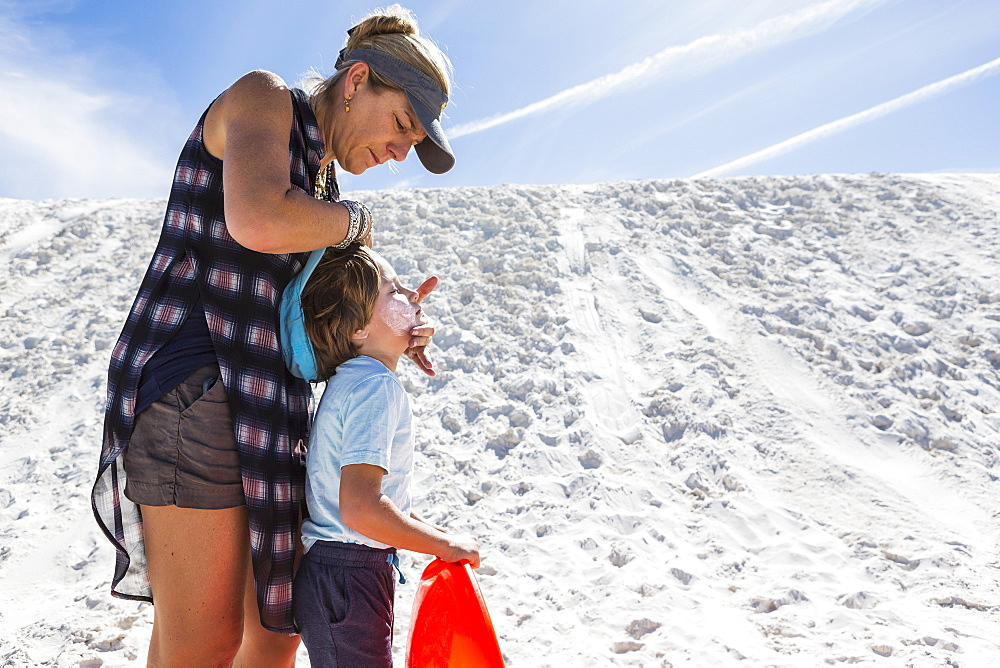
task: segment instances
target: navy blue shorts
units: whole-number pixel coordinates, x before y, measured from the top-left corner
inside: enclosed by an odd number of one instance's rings
[[[293,610],[296,624],[308,652],[311,665],[316,668],[337,667],[392,667],[393,606],[395,583],[393,567],[388,559],[396,549],[377,549],[364,545],[319,541],[302,558],[293,582]]]

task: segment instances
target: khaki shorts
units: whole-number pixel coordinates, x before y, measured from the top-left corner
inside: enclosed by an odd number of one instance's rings
[[[125,496],[135,503],[150,506],[173,506],[201,509],[224,509],[245,505],[237,444],[235,440],[227,396],[217,364],[210,364],[195,371],[176,388],[163,396],[137,416],[133,434],[123,456],[126,476]],[[203,392],[204,382],[216,379],[207,392]]]

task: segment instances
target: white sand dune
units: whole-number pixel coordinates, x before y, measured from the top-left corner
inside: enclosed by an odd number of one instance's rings
[[[1000,475],[1000,175],[829,176],[630,182],[586,186],[512,186],[356,193],[379,219],[378,246],[413,284],[432,272],[443,281],[426,305],[437,321],[435,379],[403,370],[420,423],[416,480],[421,510],[433,520],[481,535],[485,553],[480,579],[509,666],[819,666],[851,663],[890,666],[993,666],[1000,656],[1000,560],[997,556]],[[159,232],[163,200],[0,201],[0,659],[7,665],[94,666],[142,665],[152,620],[151,607],[108,596],[113,552],[90,517],[89,494],[99,449],[107,358]],[[408,554],[403,561],[411,581],[397,592],[397,662],[402,660],[414,583],[427,558]]]

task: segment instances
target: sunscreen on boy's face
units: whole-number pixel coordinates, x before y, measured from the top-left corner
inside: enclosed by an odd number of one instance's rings
[[[379,297],[374,316],[382,321],[395,336],[408,336],[411,329],[418,325],[427,323],[421,313],[421,306],[417,303],[411,302],[412,291],[403,290],[400,286],[397,276],[389,263],[377,253],[369,249],[368,253],[379,267],[383,282],[382,291],[394,288],[398,291],[388,294],[384,293]]]
[[[394,334],[401,335],[408,334],[410,329],[415,326],[415,309],[414,305],[409,303],[402,295],[397,295],[386,303],[380,314],[384,323],[392,330]]]

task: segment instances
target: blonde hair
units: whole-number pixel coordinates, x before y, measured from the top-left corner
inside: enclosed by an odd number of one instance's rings
[[[420,34],[417,20],[411,12],[397,3],[384,9],[378,9],[351,29],[346,45],[346,53],[362,48],[378,50],[401,60],[421,71],[436,81],[446,95],[450,95],[452,70],[450,60],[432,40]],[[314,100],[330,95],[350,66],[359,61],[347,58],[334,74],[319,82],[317,74],[310,79],[314,87],[312,94]],[[369,78],[378,93],[381,89],[402,90],[399,86],[387,80],[372,69]]]
[[[303,288],[301,299],[305,328],[313,347],[317,370],[317,380],[324,381],[335,375],[337,365],[358,356],[358,348],[351,338],[356,331],[365,328],[372,319],[382,282],[381,270],[362,244],[354,243],[341,250],[328,248]]]

